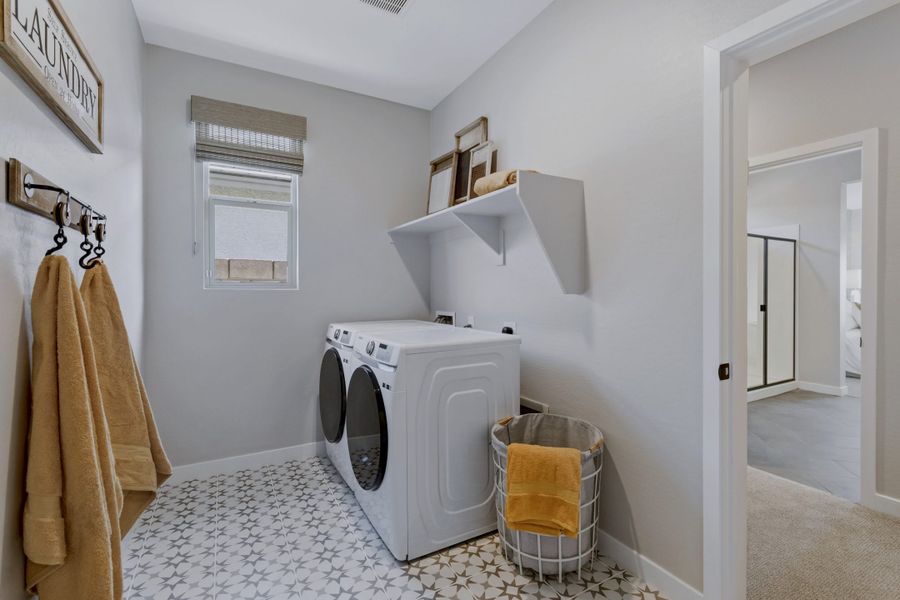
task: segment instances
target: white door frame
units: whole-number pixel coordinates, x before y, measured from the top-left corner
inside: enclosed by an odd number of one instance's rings
[[[748,103],[750,67],[899,3],[900,0],[792,0],[705,45],[704,61],[703,328],[702,386],[703,390],[703,449],[704,597],[713,600],[743,600],[746,596],[746,477],[747,455],[746,322],[746,257],[748,157]],[[874,282],[867,285],[867,311],[876,315]],[[870,191],[877,210],[883,203],[881,181]],[[877,259],[877,240],[866,239],[869,250],[863,261]],[[874,373],[873,354],[865,351],[863,360],[868,373]],[[866,321],[866,349],[878,346]],[[720,365],[730,365],[727,379],[719,380]],[[874,431],[863,430],[863,439],[873,444]],[[865,481],[874,482],[874,471],[864,473]],[[863,220],[878,218],[872,209]]]

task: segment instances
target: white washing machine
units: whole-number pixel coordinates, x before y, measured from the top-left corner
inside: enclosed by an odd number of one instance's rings
[[[501,418],[519,413],[519,337],[461,328],[443,327],[358,334],[350,364],[352,373],[348,387],[346,433],[351,472],[357,483],[354,489],[358,501],[391,553],[402,561],[422,556],[496,529],[489,434],[491,426]]]
[[[348,367],[357,335],[364,331],[378,331],[404,329],[419,329],[425,327],[443,327],[440,325],[426,321],[409,320],[333,323],[328,326],[325,348],[320,368],[319,395],[320,420],[325,439],[326,455],[350,487],[356,489],[357,485],[351,469],[345,433],[346,409],[346,393],[351,373]]]

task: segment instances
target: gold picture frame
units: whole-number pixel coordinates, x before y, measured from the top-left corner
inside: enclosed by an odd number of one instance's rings
[[[482,116],[455,133],[457,161],[454,182],[455,196],[453,200],[454,205],[462,203],[469,199],[470,176],[470,150],[488,140],[488,120],[487,116]]]

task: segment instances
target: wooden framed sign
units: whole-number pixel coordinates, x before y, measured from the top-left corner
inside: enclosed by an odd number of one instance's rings
[[[104,88],[102,78],[58,0],[1,0],[3,9],[0,15],[0,54],[29,84],[91,151],[102,154],[103,138],[103,104]]]

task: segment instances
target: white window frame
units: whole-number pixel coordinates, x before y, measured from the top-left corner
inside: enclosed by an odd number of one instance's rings
[[[197,171],[198,199],[197,221],[200,231],[195,233],[194,253],[198,254],[198,245],[203,247],[203,289],[211,290],[299,290],[299,175],[270,169],[260,169],[216,161],[200,161]],[[215,206],[249,207],[287,213],[288,220],[287,282],[246,281],[216,281],[215,276]],[[291,179],[291,200],[289,204],[284,202],[249,198],[245,199],[210,194],[209,188],[210,169],[216,167],[250,172],[279,173]],[[198,242],[197,238],[202,239],[202,244]]]

